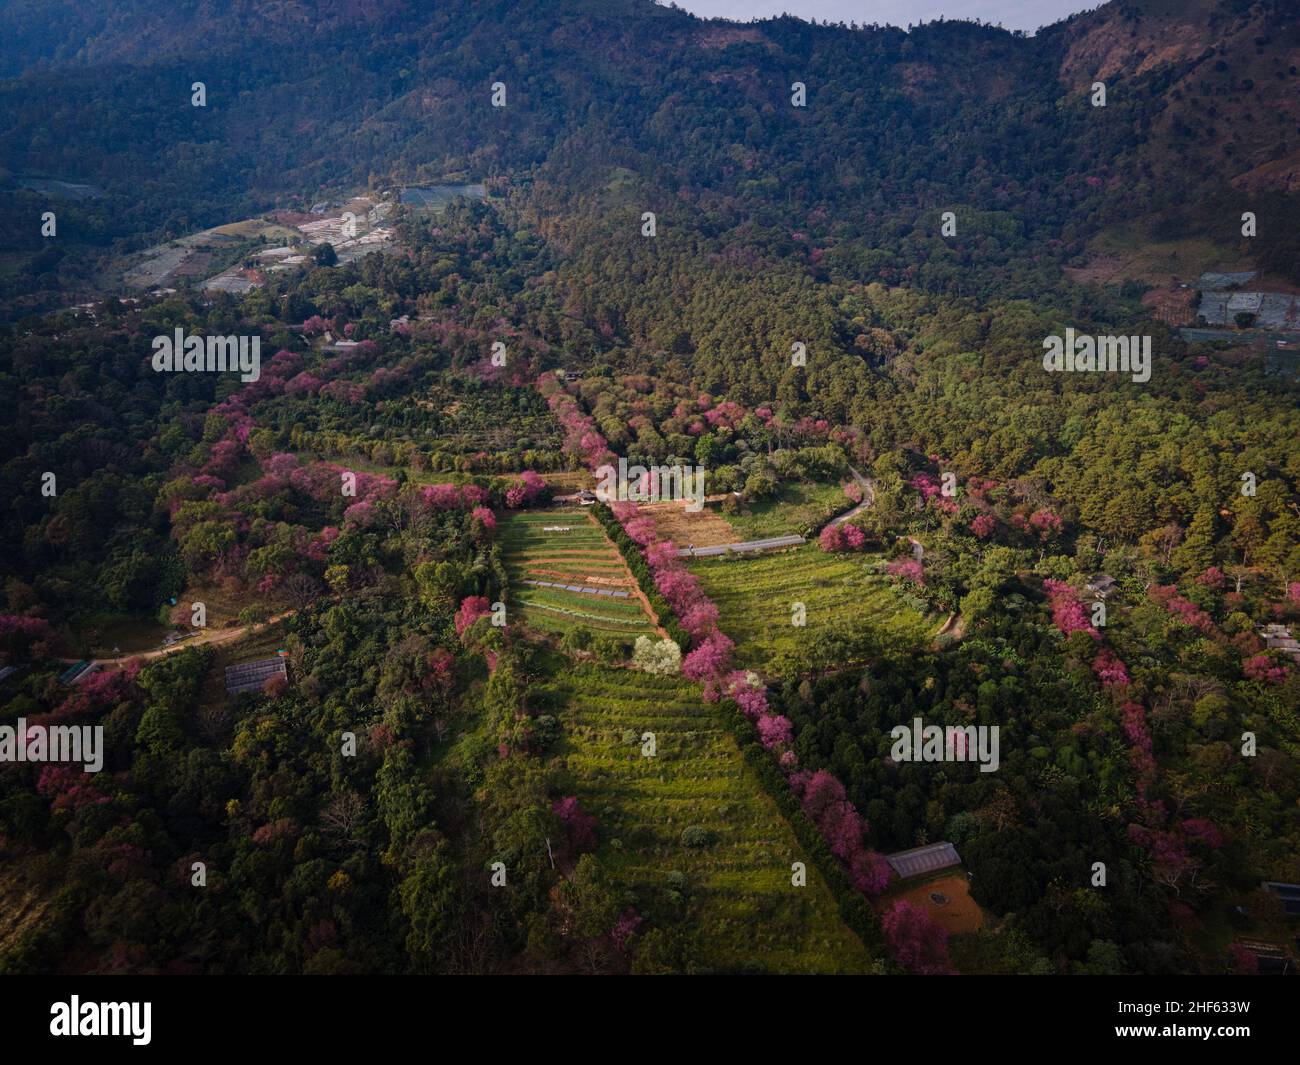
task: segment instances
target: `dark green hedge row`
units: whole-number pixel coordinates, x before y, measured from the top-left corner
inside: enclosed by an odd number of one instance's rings
[[[490,549],[488,562],[492,580],[496,593],[496,601],[507,602],[509,594],[509,578],[507,569],[502,558],[500,543],[494,543]]]

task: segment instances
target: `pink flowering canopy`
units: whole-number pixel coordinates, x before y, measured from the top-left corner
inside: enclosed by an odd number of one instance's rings
[[[1085,607],[1075,589],[1067,583],[1050,579],[1043,581],[1043,587],[1047,593],[1054,624],[1065,635],[1078,631],[1086,631],[1095,639],[1099,639],[1100,635],[1092,625]]]
[[[889,575],[901,578],[919,586],[924,586],[924,576],[922,563],[913,558],[900,558],[886,565],[886,571]]]
[[[887,945],[894,960],[909,973],[921,975],[944,975],[952,972],[947,943],[948,937],[946,930],[936,923],[923,908],[906,900],[898,900],[882,917],[882,925]]]
[[[469,596],[462,601],[454,619],[454,623],[457,634],[461,635],[477,621],[490,613],[490,605],[486,597],[480,596]]]

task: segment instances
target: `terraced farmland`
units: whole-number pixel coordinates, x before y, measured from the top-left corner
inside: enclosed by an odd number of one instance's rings
[[[744,762],[735,743],[693,685],[682,680],[598,666],[565,664],[544,686],[566,730],[562,750],[581,804],[600,821],[600,863],[634,894],[635,904],[651,925],[673,927],[689,942],[693,966],[706,970],[755,969],[793,973],[865,971],[872,963],[866,948],[841,919],[833,897],[814,867],[808,866],[806,887],[791,885],[791,863],[804,859],[793,833]],[[642,756],[641,736],[653,731],[658,749],[653,759]]]
[[[720,609],[720,627],[735,641],[737,660],[746,667],[762,670],[776,655],[794,653],[821,628],[836,620],[868,618],[920,644],[934,625],[932,620],[903,604],[884,578],[870,572],[870,555],[825,553],[816,544],[810,543],[791,550],[750,557],[725,557],[691,560],[689,567],[699,578],[706,594]],[[794,603],[805,605],[805,626],[791,624]]]
[[[588,513],[578,510],[530,511],[511,514],[501,520],[499,537],[510,576],[510,609],[518,612],[528,626],[540,631],[562,633],[580,624],[596,632],[627,636],[654,635],[657,630],[640,597],[638,590],[619,553]]]

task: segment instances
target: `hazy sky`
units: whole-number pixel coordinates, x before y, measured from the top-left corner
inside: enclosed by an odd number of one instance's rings
[[[1030,32],[1059,20],[1069,14],[1100,6],[1100,0],[675,0],[678,6],[702,16],[727,18],[743,21],[786,13],[800,17],[865,24],[876,23],[904,26],[941,17],[957,19],[976,19]]]

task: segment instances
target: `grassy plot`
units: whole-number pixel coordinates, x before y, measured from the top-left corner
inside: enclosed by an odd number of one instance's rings
[[[154,617],[150,618],[107,612],[88,614],[77,622],[75,628],[76,645],[81,653],[94,657],[109,657],[115,653],[128,654],[151,651],[159,647],[171,628]]]
[[[540,631],[562,633],[580,624],[595,631],[633,637],[657,632],[638,595],[636,586],[617,550],[589,514],[580,510],[530,511],[508,514],[501,519],[498,536],[510,577],[510,610],[522,617],[526,625]]]
[[[74,911],[66,903],[67,892],[60,898],[27,882],[31,869],[18,861],[7,861],[0,869],[0,973],[7,975],[24,971],[32,964],[30,958],[39,957],[41,940],[59,935],[71,924]],[[7,857],[19,858],[16,845]],[[56,858],[50,854],[44,859],[53,864]]]
[[[795,653],[822,628],[839,620],[870,620],[904,638],[921,644],[932,626],[931,619],[905,606],[884,578],[870,572],[870,560],[877,556],[824,552],[811,542],[794,549],[750,557],[726,557],[691,560],[690,569],[699,577],[705,594],[719,607],[721,629],[736,642],[736,659],[746,667],[762,670],[777,655]],[[801,627],[792,623],[795,603],[803,603],[806,624]]]
[[[540,473],[547,485],[556,495],[572,494],[584,488],[590,488],[594,486],[596,480],[589,470],[557,471],[548,471],[544,470]],[[518,474],[507,473],[495,475],[505,478],[518,476]]]
[[[843,923],[832,895],[810,863],[804,888],[791,885],[791,863],[805,860],[791,830],[745,764],[734,741],[694,686],[681,680],[591,665],[572,666],[566,662],[544,686],[564,725],[563,754],[581,804],[600,821],[600,862],[633,893],[638,909],[653,926],[673,928],[689,942],[693,967],[709,970],[760,969],[790,973],[864,971],[872,959],[858,937]],[[642,755],[642,735],[654,732],[658,751],[653,758]]]
[[[782,482],[774,499],[761,502],[748,503],[742,512],[723,515],[738,534],[735,540],[746,541],[786,535],[802,535],[812,526],[820,524],[829,517],[852,506],[840,485],[790,480]]]

